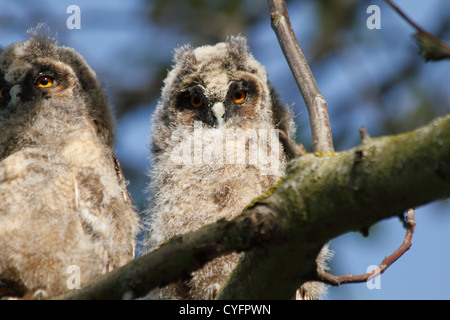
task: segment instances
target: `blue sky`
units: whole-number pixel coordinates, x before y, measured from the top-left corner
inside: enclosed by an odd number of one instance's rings
[[[140,1],[41,0],[3,1],[0,14],[0,45],[5,46],[25,39],[25,31],[39,22],[48,22],[51,30],[57,33],[60,43],[77,49],[96,72],[109,91],[119,88],[134,88],[154,75],[158,65],[171,56],[174,48],[192,40],[187,37],[147,22]],[[328,103],[333,132],[345,129],[353,133],[339,146],[341,150],[355,146],[358,142],[358,128],[365,125],[372,136],[385,135],[379,124],[381,116],[379,109],[356,94],[358,88],[371,87],[375,90],[384,77],[397,71],[404,62],[407,54],[416,54],[417,50],[410,36],[415,31],[382,2],[373,0],[381,9],[381,30],[367,30],[365,23],[368,16],[364,10],[360,14],[360,26],[356,26],[354,45],[345,52],[335,56],[319,69],[312,68],[321,91]],[[327,299],[450,299],[450,275],[447,271],[450,266],[450,253],[446,248],[450,240],[450,218],[448,200],[418,208],[416,214],[417,225],[412,248],[380,277],[380,289],[369,289],[365,283],[344,285],[337,288],[330,288]],[[331,266],[335,274],[365,273],[368,266],[377,264],[401,244],[405,232],[398,218],[380,222],[371,228],[369,237],[365,238],[356,233],[349,233],[331,241],[330,246],[336,253]],[[267,69],[271,81],[285,101],[293,107],[300,126],[307,128],[309,124],[303,101],[280,49],[267,17],[261,17],[260,21],[244,33],[249,39],[249,44],[255,56]],[[148,147],[150,118],[156,101],[143,105],[119,119],[117,126],[117,156],[125,165],[132,166],[144,176],[148,166]],[[442,16],[450,11],[448,0],[396,0],[397,4],[418,23],[429,30],[434,30]],[[444,95],[444,101],[450,102],[450,91],[448,87],[450,71],[450,62],[430,63],[426,64],[418,58],[417,63],[421,64],[422,80],[419,84],[421,89],[429,91],[431,95]],[[314,21],[315,13],[312,1],[299,1],[288,7],[293,25],[307,58],[309,51],[308,40],[315,37]],[[403,90],[392,96],[393,106],[389,111],[392,116],[401,117],[408,112],[408,106],[414,99],[414,92]],[[81,30],[68,30],[66,26],[66,8],[74,3],[81,8]],[[360,99],[361,106],[347,115],[333,108],[341,99]],[[129,181],[135,195],[142,189],[144,185]],[[442,114],[448,113],[450,108],[449,104],[442,107]],[[303,133],[300,139],[308,142],[309,136]]]

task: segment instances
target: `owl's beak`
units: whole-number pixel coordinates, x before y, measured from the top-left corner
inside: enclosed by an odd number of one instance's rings
[[[218,127],[221,127],[224,123],[223,115],[225,114],[225,108],[222,102],[215,102],[211,110],[213,114],[216,119],[216,123]]]
[[[10,90],[10,100],[8,105],[11,107],[13,107],[20,102],[22,91],[22,87],[20,84],[16,84],[12,86]]]

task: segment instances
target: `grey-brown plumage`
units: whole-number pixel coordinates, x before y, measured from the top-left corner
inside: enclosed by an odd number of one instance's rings
[[[42,28],[34,31],[27,41],[16,43],[0,51],[0,272],[0,296],[33,298],[38,292],[40,297],[50,297],[60,294],[70,288],[69,282],[78,280],[68,278],[73,274],[70,265],[78,268],[81,286],[94,277],[109,271],[128,262],[134,255],[134,240],[138,227],[138,219],[133,209],[119,163],[114,155],[114,125],[107,98],[98,81],[94,72],[75,50],[57,45],[54,40],[44,34]]]
[[[249,51],[244,37],[231,37],[226,42],[194,49],[189,46],[180,47],[175,53],[174,64],[165,81],[161,98],[156,108],[152,121],[152,140],[153,166],[150,173],[149,224],[149,250],[156,248],[164,242],[177,235],[196,230],[219,219],[230,219],[240,214],[246,205],[264,192],[283,175],[288,157],[279,138],[293,136],[295,129],[290,110],[279,102],[274,90],[270,87],[264,67],[256,61]],[[211,297],[211,292],[222,285],[238,261],[240,255],[235,253],[211,261],[193,274],[191,280],[178,282],[152,292],[151,298],[174,299],[203,299]]]

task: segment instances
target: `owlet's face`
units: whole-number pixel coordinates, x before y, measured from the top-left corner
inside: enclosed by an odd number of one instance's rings
[[[12,112],[31,104],[35,105],[47,100],[70,100],[74,94],[81,91],[81,86],[73,69],[68,63],[64,63],[59,59],[60,51],[58,47],[48,42],[36,39],[15,44],[7,48],[0,56],[0,107],[9,109]]]
[[[2,56],[0,74],[0,108],[7,108],[13,112],[20,107],[24,107],[29,104],[35,104],[49,99],[68,100],[71,98],[74,87],[79,85],[75,83],[76,76],[70,67],[59,62],[47,58],[27,59],[28,57],[18,55],[26,44],[20,44],[9,48]]]
[[[248,51],[244,37],[234,37],[227,42],[218,44],[214,46],[203,46],[193,50],[189,47],[183,47],[176,52],[175,58],[176,64],[166,80],[162,95],[163,99],[159,106],[165,114],[171,125],[191,125],[196,121],[201,121],[203,125],[211,128],[230,127],[244,127],[251,122],[261,119],[269,120],[270,114],[270,90],[267,83],[267,78],[265,70],[253,57]]]
[[[113,140],[113,121],[110,112],[107,99],[94,73],[81,56],[73,49],[57,45],[53,39],[36,31],[29,40],[16,43],[0,51],[0,127],[4,133],[15,135],[10,139],[21,140],[20,132],[28,122],[32,124],[37,115],[48,117],[48,123],[65,123],[67,127],[77,119],[88,119],[105,143],[112,146]]]

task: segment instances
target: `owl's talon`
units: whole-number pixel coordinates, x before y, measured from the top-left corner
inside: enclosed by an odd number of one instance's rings
[[[214,300],[217,295],[218,291],[219,291],[221,286],[218,284],[214,284],[210,286],[209,296],[208,299],[210,300]]]
[[[39,289],[37,290],[32,294],[34,295],[32,295],[35,300],[44,300],[47,296],[47,294],[45,290]]]

